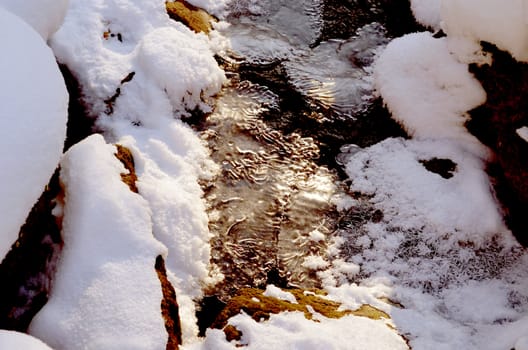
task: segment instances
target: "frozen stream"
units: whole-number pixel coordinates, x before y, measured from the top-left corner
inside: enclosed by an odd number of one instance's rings
[[[210,228],[214,235],[212,242],[212,259],[226,277],[221,286],[216,286],[214,293],[225,299],[241,287],[264,286],[267,282],[309,288],[320,286],[314,272],[327,264],[325,258],[328,236],[337,229],[338,214],[332,200],[334,196],[342,194],[344,189],[335,170],[330,170],[320,154],[321,141],[317,137],[318,129],[332,120],[339,120],[346,125],[368,110],[373,101],[369,67],[378,48],[387,42],[383,26],[376,23],[365,25],[351,38],[319,42],[323,24],[322,17],[323,4],[319,1],[267,1],[254,4],[235,2],[228,18],[231,26],[221,31],[230,40],[231,46],[222,57],[232,82],[218,99],[215,111],[202,125],[203,137],[209,144],[213,158],[221,168],[221,175],[205,187],[209,208]],[[336,128],[334,138],[346,135],[349,131]]]

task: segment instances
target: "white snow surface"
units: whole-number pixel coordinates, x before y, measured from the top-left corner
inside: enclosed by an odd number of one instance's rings
[[[240,314],[231,318],[229,322],[243,333],[240,343],[245,349],[254,350],[277,349],[320,350],[375,350],[391,349],[390,350],[408,349],[407,343],[391,329],[387,325],[384,321],[375,321],[367,318],[354,316],[346,316],[340,319],[328,319],[320,315],[314,315],[318,322],[306,319],[303,313],[297,312],[291,313],[287,312],[276,315],[271,315],[269,321],[258,323],[246,314]],[[223,332],[219,330],[208,330],[202,349],[226,350],[239,348],[235,342],[228,343]],[[199,349],[190,346],[190,350]]]
[[[526,126],[524,126],[516,130],[517,135],[527,142],[528,142],[528,127]]]
[[[151,236],[153,227],[150,208],[144,199],[131,191],[121,180],[120,174],[127,171],[114,155],[116,151],[115,146],[106,144],[102,136],[94,135],[72,147],[65,155],[61,163],[61,180],[65,188],[63,234],[64,245],[49,301],[33,320],[29,328],[30,333],[42,339],[56,349],[164,349],[168,338],[161,312],[161,285],[154,267],[157,255],[166,255],[166,248]]]
[[[2,225],[2,233],[0,237],[0,261],[4,257],[17,237],[21,226],[25,221],[30,210],[41,194],[57,166],[61,155],[66,132],[68,97],[64,81],[50,49],[33,29],[18,17],[0,8],[0,31],[5,34],[1,36],[2,54],[0,58],[0,74],[2,81],[2,91],[0,95],[0,117],[3,126],[0,131],[1,146],[3,150],[1,158],[3,172],[0,178],[0,210],[3,214]]]
[[[68,7],[69,0],[49,0],[31,1],[9,0],[0,0],[0,7],[3,7],[14,14],[18,16],[31,26],[40,34],[45,41],[46,41],[58,30],[62,23]]]
[[[227,5],[231,2],[237,0],[187,0],[187,2],[197,7],[201,8],[205,10],[209,13],[219,17],[221,17],[225,15]]]
[[[440,29],[441,19],[440,12],[441,4],[442,0],[411,0],[410,2],[412,11],[414,16],[419,23],[423,25],[431,28],[436,30]]]
[[[510,52],[514,58],[520,61],[528,61],[528,0],[513,0],[505,2],[500,0],[442,0],[441,9],[442,27],[450,38],[478,43],[484,40],[495,44],[501,49]]]
[[[263,294],[265,296],[287,301],[293,304],[298,304],[298,303],[295,297],[292,293],[284,291],[281,289],[273,285],[268,285],[265,290]]]
[[[462,145],[469,150],[483,157],[487,156],[487,151],[476,138],[468,133],[463,124],[468,118],[467,111],[485,102],[486,96],[485,92],[478,81],[469,73],[467,65],[457,61],[456,57],[449,53],[446,38],[436,39],[429,32],[409,34],[394,40],[388,45],[379,58],[375,66],[375,84],[394,119],[401,123],[410,135],[419,139],[437,139],[442,138],[449,139]]]
[[[38,339],[26,334],[14,331],[6,330],[0,330],[0,349],[11,350],[19,349],[30,350],[52,350],[51,348]]]

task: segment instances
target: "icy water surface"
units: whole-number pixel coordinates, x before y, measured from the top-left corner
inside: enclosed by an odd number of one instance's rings
[[[323,3],[315,0],[283,1],[233,2],[229,18],[230,26],[221,33],[230,40],[231,46],[221,58],[232,81],[218,98],[216,109],[202,125],[203,135],[212,152],[212,158],[222,167],[219,177],[206,186],[206,197],[209,207],[210,229],[214,236],[212,243],[212,259],[226,277],[222,285],[216,286],[214,293],[226,299],[241,287],[262,286],[269,282],[306,288],[319,287],[315,272],[326,264],[325,257],[328,237],[336,228],[338,214],[331,198],[343,191],[338,175],[321,160],[320,140],[309,135],[317,133],[325,121],[333,119],[352,120],[371,106],[373,98],[369,67],[377,50],[387,42],[384,29],[379,23],[371,23],[361,28],[350,38],[320,42]],[[335,134],[346,134],[350,131],[343,128]]]

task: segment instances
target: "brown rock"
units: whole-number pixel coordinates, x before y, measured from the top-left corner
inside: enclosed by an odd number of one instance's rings
[[[182,23],[194,31],[198,33],[202,32],[208,34],[212,29],[212,23],[216,21],[216,19],[204,10],[190,4],[183,0],[177,0],[173,2],[166,2],[166,6],[167,12],[171,18]]]

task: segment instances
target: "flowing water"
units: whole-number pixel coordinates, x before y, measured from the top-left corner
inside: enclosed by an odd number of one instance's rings
[[[383,24],[371,22],[359,26],[350,37],[321,40],[325,28],[323,0],[280,1],[233,1],[228,19],[230,26],[220,31],[230,42],[230,49],[219,58],[230,78],[230,83],[219,96],[215,110],[201,125],[202,136],[211,149],[213,160],[221,166],[221,175],[205,186],[212,238],[212,260],[225,276],[225,280],[211,292],[224,301],[241,287],[263,286],[271,283],[309,288],[318,286],[314,264],[307,264],[307,257],[323,267],[329,235],[335,231],[339,214],[332,201],[333,197],[344,192],[339,176],[333,165],[340,146],[350,142],[360,126],[358,121],[373,111],[379,111],[371,83],[371,65],[378,50],[389,41]]]

